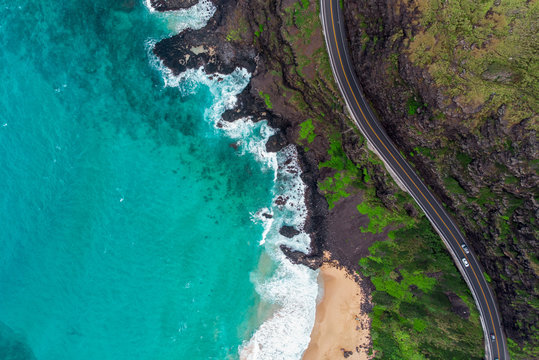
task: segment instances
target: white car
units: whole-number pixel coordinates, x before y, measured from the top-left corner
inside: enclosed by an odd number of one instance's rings
[[[466,244],[462,243],[464,244],[461,244],[461,246],[463,250],[466,254],[469,254],[470,252]]]
[[[462,263],[463,263],[465,267],[469,267],[469,264],[466,258],[462,258]]]

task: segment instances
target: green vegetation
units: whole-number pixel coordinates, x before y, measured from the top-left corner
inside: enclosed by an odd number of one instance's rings
[[[419,102],[416,98],[415,96],[411,96],[407,101],[408,115],[414,115],[418,113],[418,109],[420,109],[423,105],[423,103]]]
[[[424,147],[415,147],[414,150],[415,152],[420,154],[432,160],[434,159],[434,157],[431,149]]]
[[[505,183],[509,185],[515,185],[519,183],[519,179],[512,175],[508,175],[505,179]]]
[[[346,191],[352,181],[351,177],[345,172],[337,172],[334,177],[328,177],[318,184],[319,191],[323,193],[328,201],[330,211],[340,199],[347,197],[351,194]]]
[[[444,183],[448,191],[454,194],[465,194],[466,192],[460,185],[456,179],[452,177],[448,177],[444,178]]]
[[[512,360],[524,360],[535,359],[539,358],[539,350],[536,348],[528,346],[520,347],[515,341],[510,338],[507,338],[507,342],[510,356]],[[537,342],[539,335],[535,335]]]
[[[299,141],[300,140],[306,140],[309,144],[313,142],[316,136],[314,132],[315,127],[314,127],[312,118],[300,123]]]
[[[472,158],[468,155],[464,153],[460,152],[456,154],[456,157],[459,162],[463,168],[465,168],[472,162]]]
[[[485,104],[475,118],[483,117],[495,111],[503,104],[507,105],[505,119],[511,124],[539,112],[539,64],[537,34],[539,30],[539,1],[511,0],[506,1],[486,0],[481,1],[467,0],[446,2],[441,0],[420,0],[418,4],[421,15],[419,22],[423,27],[409,42],[409,55],[414,63],[427,68],[437,84],[444,87],[447,95],[462,105],[473,109]]]
[[[376,358],[385,359],[481,359],[483,355],[483,336],[477,312],[470,293],[438,236],[434,231],[424,215],[418,222],[410,222],[405,227],[393,232],[392,239],[376,243],[369,248],[372,255],[360,261],[362,275],[369,276],[376,289],[372,294],[374,308],[370,315],[372,319],[371,332]],[[471,309],[470,320],[462,319],[453,313],[446,292],[450,291],[457,294]],[[391,216],[391,212],[386,209],[386,216]]]
[[[490,189],[485,187],[485,188],[480,189],[479,195],[476,198],[475,202],[480,205],[483,206],[487,204],[490,205],[494,205],[494,201],[496,196]]]
[[[321,31],[321,24],[318,17],[318,13],[310,9],[310,2],[307,0],[301,0],[301,2],[297,2],[285,9],[286,17],[286,22],[288,26],[293,26],[299,31],[298,38],[294,35],[290,34],[294,40],[301,40],[302,44],[307,44],[314,31]],[[316,7],[318,7],[317,3]]]
[[[259,92],[260,97],[264,100],[265,104],[268,109],[272,109],[273,107],[272,103],[271,102],[269,94],[262,93],[264,92],[262,91]]]
[[[358,181],[361,181],[360,170],[346,155],[342,147],[341,136],[339,133],[334,133],[330,139],[330,147],[327,154],[331,157],[328,161],[319,163],[319,168],[331,168],[337,171],[333,177],[329,177],[318,183],[319,191],[324,194],[331,210],[339,200],[350,195],[348,188],[352,186],[356,188],[360,186]]]
[[[329,160],[319,164],[320,168],[332,168],[337,172],[319,183],[319,190],[325,195],[332,210],[338,200],[356,192],[361,192],[363,200],[357,207],[359,212],[369,217],[368,226],[360,231],[375,233],[388,232],[388,240],[376,243],[370,247],[371,256],[360,260],[362,276],[369,276],[376,290],[372,292],[373,310],[370,314],[372,321],[371,334],[377,359],[480,359],[483,355],[483,336],[477,310],[467,287],[438,235],[434,231],[425,216],[411,217],[406,213],[404,205],[413,203],[411,198],[396,187],[382,167],[380,160],[370,151],[366,149],[364,139],[359,142],[360,153],[355,153],[354,161],[349,159],[343,149],[341,132],[333,132],[328,151]],[[471,317],[466,320],[452,312],[446,292],[454,292],[470,307]],[[383,184],[390,184],[393,195],[386,195],[384,201],[377,196],[377,182],[368,175],[370,172],[383,175]],[[394,205],[388,208],[387,201]],[[387,231],[392,228],[397,230]]]
[[[232,29],[229,30],[226,36],[226,40],[230,42],[238,42],[242,40],[242,36],[248,31],[248,26],[249,26],[247,22],[244,18],[241,18],[238,22],[238,24],[236,28]]]
[[[237,41],[241,40],[241,33],[239,29],[235,29],[230,31],[229,32],[226,36],[226,40],[230,42],[231,41]]]
[[[328,161],[319,163],[319,168],[328,167],[337,170],[346,170],[354,174],[358,170],[356,166],[346,155],[344,151],[342,146],[341,135],[338,133],[334,133],[330,138],[330,147],[328,151],[330,158]]]
[[[245,31],[247,29],[243,28],[238,28],[236,29],[232,29],[228,32],[226,36],[226,40],[230,42],[236,42],[241,40],[242,39],[242,35]]]
[[[363,232],[367,232],[376,234],[381,232],[388,226],[393,224],[399,226],[403,223],[413,224],[414,219],[406,215],[404,211],[398,212],[390,212],[375,198],[364,201],[356,207],[361,214],[368,215],[369,219],[368,227],[361,230]]]
[[[367,168],[363,168],[363,180],[365,183],[369,183],[371,178],[369,174],[368,175],[368,171]]]
[[[258,39],[262,33],[264,29],[264,28],[263,24],[259,24],[259,25],[258,29],[255,31],[255,35]]]

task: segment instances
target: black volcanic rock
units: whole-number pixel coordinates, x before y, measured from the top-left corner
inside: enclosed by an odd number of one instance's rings
[[[183,9],[188,8],[192,6],[197,4],[200,0],[150,0],[151,6],[158,11],[169,11]]]
[[[176,76],[188,69],[203,67],[206,73],[231,74],[237,67],[246,69],[252,73],[256,67],[256,53],[253,47],[236,46],[232,43],[226,40],[226,30],[222,29],[227,17],[223,15],[229,13],[237,4],[233,1],[223,0],[216,3],[216,11],[205,27],[198,30],[188,29],[175,36],[161,40],[155,46],[153,51]]]
[[[285,225],[284,227],[283,225],[279,231],[280,234],[288,238],[291,238],[301,233],[300,232],[300,231],[291,226]]]
[[[266,144],[266,151],[271,152],[277,152],[284,148],[288,143],[286,139],[286,138],[281,131],[280,131],[275,134],[271,136],[268,140]]]
[[[451,303],[451,308],[454,313],[465,319],[469,319],[470,314],[470,310],[468,306],[466,304],[459,296],[452,292],[447,292],[446,295]]]
[[[323,263],[323,256],[316,254],[307,254],[301,251],[293,250],[289,247],[285,245],[281,245],[280,248],[283,253],[292,263],[304,265],[314,270],[318,269]]]
[[[238,67],[246,68],[251,73],[255,69],[254,52],[241,51],[233,47],[229,42],[223,41],[219,35],[215,33],[203,30],[194,31],[192,30],[187,30],[177,35],[163,40],[156,44],[153,51],[176,76],[188,69],[203,67],[206,73],[211,73],[230,74]]]

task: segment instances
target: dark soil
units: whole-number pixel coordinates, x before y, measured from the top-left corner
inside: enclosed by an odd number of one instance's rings
[[[280,130],[270,138],[266,146],[268,151],[278,151],[288,144],[295,144],[297,136],[296,131],[299,122],[305,120],[306,115],[285,99],[268,68],[269,63],[279,62],[283,69],[289,67],[285,52],[286,42],[283,38],[279,40],[283,44],[282,48],[276,50],[262,37],[256,41],[252,36],[237,42],[226,41],[226,35],[236,24],[238,17],[252,13],[254,18],[261,12],[267,12],[268,8],[262,6],[257,8],[256,2],[223,0],[214,2],[217,7],[216,13],[204,28],[196,31],[188,30],[156,44],[154,52],[176,75],[190,68],[203,67],[206,73],[230,74],[237,67],[244,67],[253,74],[251,82],[238,97],[237,108],[224,112],[223,120],[230,121],[249,116],[255,121],[266,120],[274,128]],[[360,233],[360,226],[367,221],[367,217],[359,217],[355,206],[359,200],[358,196],[353,196],[338,203],[330,214],[325,198],[317,191],[317,185],[321,175],[318,168],[319,163],[327,159],[327,142],[314,142],[309,153],[298,147],[299,158],[302,169],[302,179],[307,186],[305,197],[308,213],[305,230],[312,237],[311,253],[306,254],[282,247],[283,251],[293,262],[303,264],[315,269],[322,264],[324,251],[328,250],[336,261],[353,273],[358,270],[358,260],[368,254],[368,248],[374,241],[384,239],[386,234],[373,235]],[[321,101],[323,112],[339,117],[328,101],[326,106],[327,94],[320,89],[309,89],[313,95],[305,99]],[[275,11],[267,17],[271,23],[267,24],[268,28],[274,26],[277,30],[281,25],[279,6],[290,6],[282,4],[268,10]],[[323,39],[320,32],[304,49],[307,55],[323,45]],[[270,95],[273,103],[272,109],[268,109],[264,102],[258,94],[261,88]],[[166,2],[161,0],[159,10],[180,6],[175,2]],[[294,236],[298,230],[286,227],[280,230],[286,236]],[[292,82],[301,81],[301,78],[289,79],[283,76],[286,85],[293,88]],[[312,77],[312,70],[307,67],[304,72],[306,77]],[[254,33],[256,26],[251,23],[252,28],[246,32]],[[328,174],[325,169],[323,178]],[[282,202],[287,199],[276,199]]]
[[[349,37],[349,45],[357,74],[366,96],[378,114],[383,126],[437,197],[447,204],[477,254],[481,254],[480,262],[492,279],[492,286],[498,300],[504,327],[511,338],[524,345],[536,338],[538,309],[533,303],[539,295],[539,280],[536,254],[539,247],[537,223],[539,212],[537,197],[539,193],[539,176],[531,164],[539,155],[538,135],[528,126],[533,119],[525,119],[509,128],[503,119],[504,105],[484,119],[474,119],[472,114],[447,95],[443,88],[438,87],[426,69],[414,65],[407,55],[407,41],[421,31],[417,16],[418,12],[417,3],[394,0],[375,0],[365,2],[345,1],[345,16]],[[461,189],[459,193],[448,187],[444,180],[452,177]],[[411,98],[421,105],[415,114],[410,114],[408,106]],[[429,149],[431,155],[416,154],[408,157],[417,147]],[[476,122],[480,124],[476,129],[469,125]]]
[[[451,303],[451,308],[454,313],[465,319],[469,319],[470,314],[470,310],[468,306],[466,304],[459,296],[452,292],[445,293]]]
[[[327,220],[327,237],[325,249],[329,251],[333,258],[339,259],[340,264],[353,271],[359,271],[359,261],[362,257],[370,255],[368,249],[374,242],[387,239],[387,232],[376,234],[360,232],[361,227],[368,225],[369,220],[367,216],[358,213],[357,206],[361,201],[361,194],[352,195],[340,200],[328,215]]]

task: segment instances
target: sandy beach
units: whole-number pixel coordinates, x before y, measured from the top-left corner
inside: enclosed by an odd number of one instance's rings
[[[311,336],[311,341],[303,356],[303,360],[332,360],[336,359],[363,360],[369,359],[368,352],[370,337],[369,331],[370,323],[369,316],[361,311],[361,304],[366,300],[361,288],[345,270],[326,263],[320,268],[319,281],[323,282],[324,292],[321,302],[317,305],[315,324]]]

